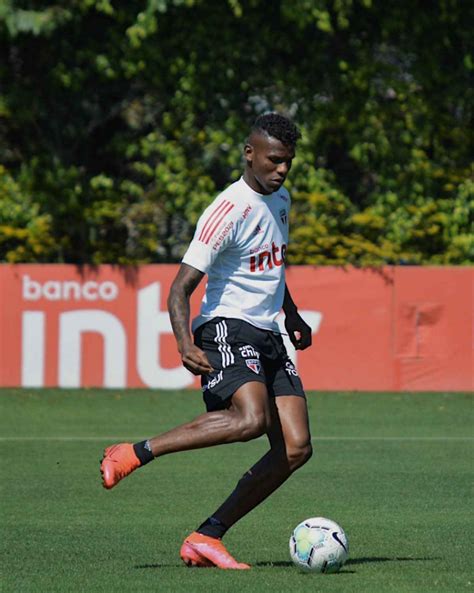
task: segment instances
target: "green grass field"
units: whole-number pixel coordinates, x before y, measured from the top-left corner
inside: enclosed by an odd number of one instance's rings
[[[310,393],[309,398],[315,456],[276,493],[230,531],[225,542],[238,559],[253,564],[253,570],[240,572],[185,568],[177,555],[183,538],[222,501],[248,467],[267,449],[265,439],[163,457],[135,473],[112,491],[102,490],[98,463],[104,445],[120,440],[139,440],[188,420],[203,410],[198,392],[11,390],[0,390],[1,502],[2,592],[88,593],[205,592],[270,592],[424,593],[473,591],[472,565],[473,539],[472,486],[474,437],[472,394],[422,394]],[[288,539],[295,524],[310,516],[327,516],[343,525],[350,539],[350,560],[339,574],[330,575],[303,574],[289,562]]]

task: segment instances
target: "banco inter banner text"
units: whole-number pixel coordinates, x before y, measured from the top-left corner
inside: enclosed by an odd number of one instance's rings
[[[199,387],[199,380],[182,367],[172,332],[166,305],[169,288],[178,268],[174,265],[152,265],[122,268],[113,266],[79,267],[68,265],[0,265],[0,386],[71,388],[93,386],[112,388],[138,387],[164,389]],[[473,268],[387,267],[379,269],[297,266],[287,269],[287,282],[300,311],[313,330],[313,347],[303,352],[295,352],[287,338],[285,342],[307,389],[330,390],[413,390],[434,391],[449,390],[468,391],[473,389]],[[206,279],[192,297],[192,314],[197,314]],[[284,333],[283,314],[278,322]]]

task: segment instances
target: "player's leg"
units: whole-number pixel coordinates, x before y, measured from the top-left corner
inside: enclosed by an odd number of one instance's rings
[[[181,559],[189,566],[199,566],[203,567],[214,566],[225,569],[248,569],[249,565],[237,562],[229,553],[223,545],[219,536],[209,536],[204,530],[191,533],[185,540],[180,551]],[[237,390],[233,397],[228,413],[237,414],[242,401],[257,401],[262,403],[259,414],[264,410],[259,423],[264,423],[264,432],[259,428],[259,434],[270,432],[273,417],[271,401],[268,396],[266,387],[262,382],[248,382]],[[214,522],[214,528],[222,527],[218,520],[208,519],[209,526]],[[167,448],[166,442],[162,444]],[[256,407],[252,405],[252,410]],[[245,434],[241,432],[241,437]]]
[[[174,452],[206,447],[219,444],[248,440],[266,433],[270,430],[272,419],[271,406],[266,387],[262,382],[253,381],[242,385],[234,394],[228,409],[204,414],[194,420],[149,440],[152,456],[158,456]],[[229,553],[219,539],[200,533],[192,533],[181,546],[180,556],[187,565],[204,567],[215,566],[225,569],[249,569],[247,564],[237,562]],[[128,446],[133,449],[133,445],[123,444],[112,447],[110,456],[107,453],[101,465],[104,486],[110,488],[139,465],[135,464],[129,472],[131,454],[126,456],[127,450],[120,454],[120,447]],[[127,465],[121,466],[121,459],[126,459]]]
[[[101,470],[104,488],[110,489],[115,486],[118,482],[140,466],[158,456],[176,452],[253,439],[266,433],[271,421],[271,416],[269,400],[265,384],[255,381],[243,384],[234,394],[230,406],[226,409],[203,414],[191,421],[155,437],[147,441],[149,457],[143,458],[143,447],[126,442],[106,448],[101,465]]]
[[[236,319],[216,318],[199,327],[195,335],[196,344],[205,351],[215,371],[209,375],[202,377],[203,392],[208,412],[187,423],[141,443],[123,443],[107,448],[101,466],[104,487],[110,489],[135,469],[159,456],[175,452],[252,439],[267,432],[270,412],[264,370],[258,362],[258,371],[251,370],[241,352],[241,344],[239,338],[246,329],[244,322]],[[258,353],[251,349],[252,354],[258,358]]]
[[[175,452],[207,447],[220,444],[249,441],[266,433],[271,423],[271,409],[266,387],[262,382],[253,381],[246,383],[239,388],[232,397],[230,405],[227,409],[213,412],[204,413],[188,423],[182,425],[149,440],[152,453],[155,457]]]
[[[312,451],[306,399],[298,396],[280,396],[270,400],[273,404],[271,425],[268,433],[271,449],[241,478],[233,492],[212,516],[214,521],[218,521],[227,529],[252,510],[278,488],[293,472],[304,464],[311,457]],[[212,533],[212,529],[206,532]]]
[[[294,471],[308,460],[311,454],[311,442],[308,423],[308,417],[305,398],[298,396],[280,396],[276,399],[269,399],[271,416],[271,421],[267,431],[271,446],[270,451],[246,473],[238,483],[235,489],[218,510],[184,541],[179,555],[187,565],[209,566],[209,561],[222,568],[248,568],[246,564],[237,563],[223,546],[221,539],[229,527],[253,509],[279,487]]]

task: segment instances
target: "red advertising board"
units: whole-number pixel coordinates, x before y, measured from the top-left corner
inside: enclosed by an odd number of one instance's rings
[[[0,265],[0,386],[51,387],[76,387],[99,386],[114,388],[141,387],[174,389],[199,386],[199,381],[181,366],[166,309],[168,290],[178,268],[173,265],[154,265],[122,268],[117,266],[79,267],[68,265]],[[287,282],[300,311],[313,329],[313,347],[297,354],[289,347],[307,389],[340,390],[440,391],[445,390],[470,391],[473,387],[473,268],[391,267],[368,269],[299,266],[288,268]],[[205,283],[192,296],[193,315],[197,313]]]

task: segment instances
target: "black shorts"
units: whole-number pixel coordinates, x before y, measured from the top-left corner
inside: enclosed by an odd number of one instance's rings
[[[295,367],[288,355],[280,334],[257,328],[246,322],[238,319],[217,317],[199,327],[195,333],[195,344],[205,352],[214,370],[211,374],[203,375],[201,381],[204,399],[208,412],[229,407],[230,399],[237,389],[247,382],[258,381],[265,384],[271,397],[282,395],[294,395],[305,397],[304,389]]]

